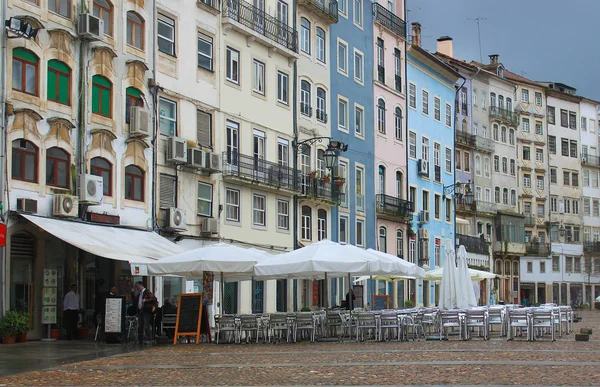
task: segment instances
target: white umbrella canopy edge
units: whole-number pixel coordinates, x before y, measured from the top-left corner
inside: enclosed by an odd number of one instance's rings
[[[366,251],[371,254],[382,260],[388,260],[394,264],[398,265],[402,268],[401,272],[382,274],[385,275],[400,276],[404,276],[418,278],[422,278],[426,272],[420,267],[403,259],[390,254],[369,248]]]

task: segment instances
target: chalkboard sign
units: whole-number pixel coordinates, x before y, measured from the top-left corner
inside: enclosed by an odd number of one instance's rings
[[[119,334],[124,332],[125,320],[125,297],[108,296],[105,301],[104,326],[104,333],[117,333]]]
[[[373,295],[373,310],[381,310],[388,309],[388,296],[386,295]]]
[[[200,342],[201,325],[208,324],[208,318],[203,318],[203,316],[206,312],[203,307],[202,293],[192,293],[188,294],[183,294],[179,295],[179,299],[177,311],[177,316],[174,340],[174,344],[177,344],[178,338],[180,336],[194,336],[196,345]]]

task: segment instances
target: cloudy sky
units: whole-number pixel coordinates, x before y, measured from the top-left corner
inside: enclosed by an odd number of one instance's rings
[[[417,21],[422,24],[422,45],[431,52],[436,52],[437,38],[446,34],[454,39],[453,46],[454,56],[464,60],[480,60],[480,52],[476,18],[480,18],[481,46],[484,64],[489,61],[488,55],[497,53],[505,67],[511,71],[536,81],[553,81],[565,83],[576,88],[579,95],[600,101],[600,45],[598,21],[600,17],[600,1],[595,0],[414,0],[406,0],[408,24]],[[406,26],[409,34],[412,27]]]

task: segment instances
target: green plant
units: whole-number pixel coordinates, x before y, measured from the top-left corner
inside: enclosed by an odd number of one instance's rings
[[[407,300],[405,301],[404,302],[404,307],[409,308],[413,307],[414,306],[414,302],[413,304],[412,300]]]
[[[304,306],[301,308],[301,312],[309,312],[311,311],[310,307],[306,306]]]
[[[6,312],[4,318],[0,322],[0,334],[5,335],[21,335],[26,333],[29,329],[30,317],[28,312],[22,311],[10,310]]]

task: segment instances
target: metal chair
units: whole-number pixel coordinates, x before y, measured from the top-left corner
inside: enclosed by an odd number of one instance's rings
[[[500,335],[503,336],[506,334],[506,312],[504,307],[499,307],[495,306],[489,308],[488,312],[488,316],[489,332],[493,331],[493,325],[500,325]]]
[[[231,342],[231,334],[233,334],[233,338],[235,343],[239,343],[239,336],[238,325],[236,321],[235,316],[231,315],[215,315],[215,327],[216,343],[219,344],[219,340],[222,335],[229,338],[228,342]]]
[[[262,329],[258,321],[258,317],[253,315],[241,315],[239,318],[239,324],[240,322],[239,328],[240,342],[241,340],[241,334],[245,332],[245,337],[247,344],[254,331],[256,335],[256,344],[259,340],[259,331]]]
[[[356,340],[359,341],[359,335],[362,342],[364,339],[364,332],[365,330],[369,332],[373,331],[375,336],[375,341],[379,341],[379,325],[376,318],[375,314],[371,312],[362,312],[357,314],[357,333]]]
[[[467,334],[470,339],[470,329],[477,328],[479,332],[479,336],[483,335],[483,340],[488,340],[489,338],[488,312],[487,309],[481,308],[474,308],[466,311],[465,325],[467,330]]]
[[[551,335],[552,341],[555,341],[555,315],[552,309],[540,309],[533,310],[532,317],[532,322],[533,332],[532,339],[535,339],[535,336],[543,337],[544,333],[549,331]]]
[[[268,339],[270,343],[275,337],[278,337],[278,341],[280,340],[282,332],[285,332],[286,343],[290,343],[290,328],[287,316],[284,314],[274,314],[270,316],[268,324]]]
[[[388,337],[388,333],[395,334],[397,341],[400,341],[402,336],[401,332],[402,332],[400,320],[398,314],[395,312],[383,312],[380,317],[380,339],[383,340]],[[389,336],[390,339],[395,336],[391,335],[393,336]]]
[[[521,332],[521,334],[524,329],[526,332],[526,340],[531,342],[531,314],[529,310],[525,309],[509,309],[508,325],[508,329],[507,340],[513,340],[515,333],[514,331],[517,330]]]
[[[441,311],[441,330],[440,339],[445,336],[447,339],[449,336],[449,331],[458,328],[459,333],[459,337],[463,338],[463,332],[462,330],[463,326],[462,321],[460,315],[457,311]]]
[[[296,321],[295,336],[297,337],[298,332],[300,332],[302,338],[302,332],[306,331],[309,333],[311,342],[315,342],[316,330],[316,323],[313,314],[308,312],[302,312],[296,314]]]

